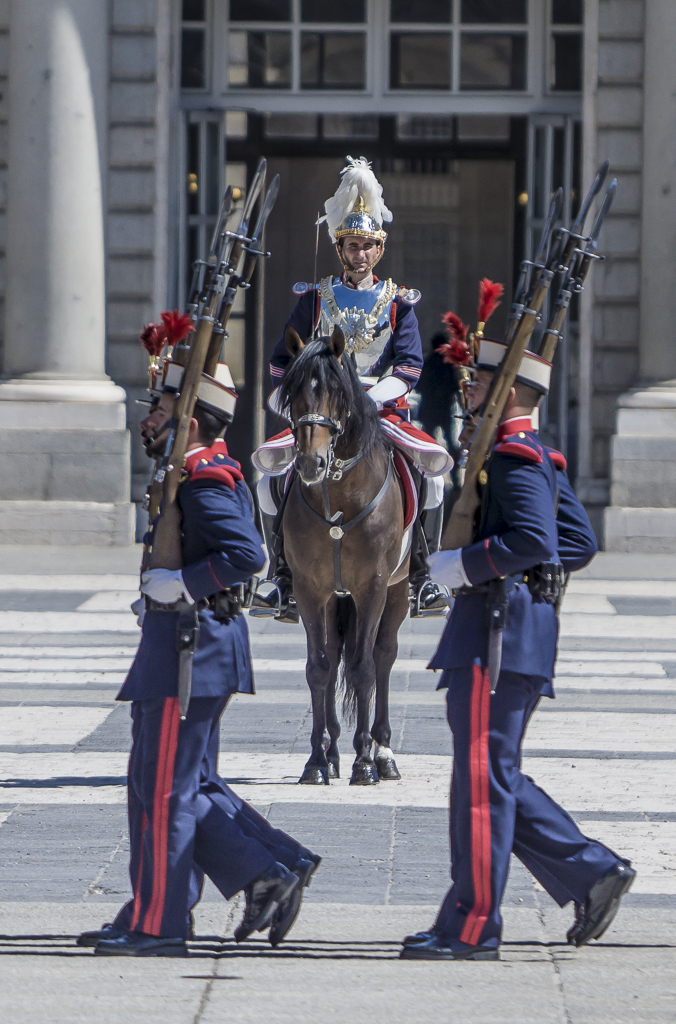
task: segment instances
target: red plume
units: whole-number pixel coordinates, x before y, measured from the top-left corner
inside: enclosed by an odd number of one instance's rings
[[[478,319],[479,323],[485,323],[500,304],[500,300],[504,292],[504,286],[500,283],[493,282],[485,277],[480,283],[480,295],[478,311]]]
[[[140,335],[140,339],[143,346],[152,358],[159,356],[167,343],[166,329],[163,323],[157,324],[151,323],[144,326],[143,330]]]
[[[171,346],[184,339],[193,328],[193,322],[189,315],[181,313],[176,309],[172,311],[168,310],[161,313],[161,317],[166,333],[166,343]]]
[[[471,350],[466,340],[468,328],[456,313],[450,311],[442,316],[442,320],[448,331],[450,338],[450,343],[440,346],[437,350],[442,356],[444,362],[454,365],[469,365],[471,361]]]

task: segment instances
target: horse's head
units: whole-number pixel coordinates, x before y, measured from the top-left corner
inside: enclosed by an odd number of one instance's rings
[[[285,334],[286,345],[293,359],[281,386],[283,399],[289,407],[298,450],[296,467],[303,483],[310,485],[320,482],[326,474],[333,445],[345,426],[344,419],[350,413],[345,407],[345,395],[342,389],[342,357],[345,347],[345,339],[341,328],[335,327],[330,338],[324,337],[305,345],[295,330],[290,326]]]

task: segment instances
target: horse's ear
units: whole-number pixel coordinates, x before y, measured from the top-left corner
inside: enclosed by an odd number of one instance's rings
[[[343,332],[339,326],[335,326],[330,339],[330,347],[332,352],[337,359],[340,360],[345,348],[345,338]]]
[[[294,359],[305,346],[297,331],[290,325],[285,332],[285,341],[287,349],[291,355]]]

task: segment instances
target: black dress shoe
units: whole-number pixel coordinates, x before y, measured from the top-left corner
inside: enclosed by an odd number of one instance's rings
[[[630,862],[618,861],[601,879],[592,886],[584,904],[576,904],[576,921],[567,934],[567,943],[580,947],[593,939],[599,939],[611,924],[619,908],[621,898],[629,889],[636,875],[636,871],[630,866]]]
[[[299,877],[279,863],[275,863],[272,867],[266,870],[245,889],[246,903],[244,918],[234,933],[235,939],[238,943],[243,941],[256,931],[261,931],[268,927],[279,904],[288,899],[294,889],[301,887]]]
[[[184,938],[158,937],[138,932],[128,932],[117,938],[101,940],[96,946],[94,955],[111,956],[162,957],[188,957],[188,952]]]
[[[447,613],[449,605],[449,591],[445,586],[437,584],[427,574],[421,578],[411,579],[411,589],[410,612],[411,617],[423,617],[433,615],[442,615]]]
[[[430,939],[436,935],[436,930],[433,925],[430,929],[421,931],[414,934],[405,936],[402,944],[405,946],[412,946],[427,942]]]
[[[500,960],[499,949],[485,946],[473,946],[463,943],[456,939],[447,939],[435,934],[423,942],[419,942],[414,945],[405,945],[400,954],[400,959],[419,960]]]
[[[303,894],[303,889],[309,885],[313,874],[321,862],[321,858],[315,855],[312,860],[301,858],[294,867],[293,872],[298,878],[300,884],[292,890],[289,896],[281,902],[275,912],[269,934],[269,940],[272,946],[276,947],[285,937],[295,922],[300,910]]]
[[[95,947],[99,941],[119,938],[127,933],[123,929],[119,928],[113,923],[106,923],[98,930],[86,931],[80,934],[76,941],[77,945],[83,947]]]

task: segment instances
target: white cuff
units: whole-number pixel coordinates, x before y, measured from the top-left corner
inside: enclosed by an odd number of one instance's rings
[[[405,381],[398,377],[392,375],[388,375],[380,380],[372,387],[367,392],[368,396],[373,400],[379,409],[388,401],[393,401],[408,393],[408,386]]]

